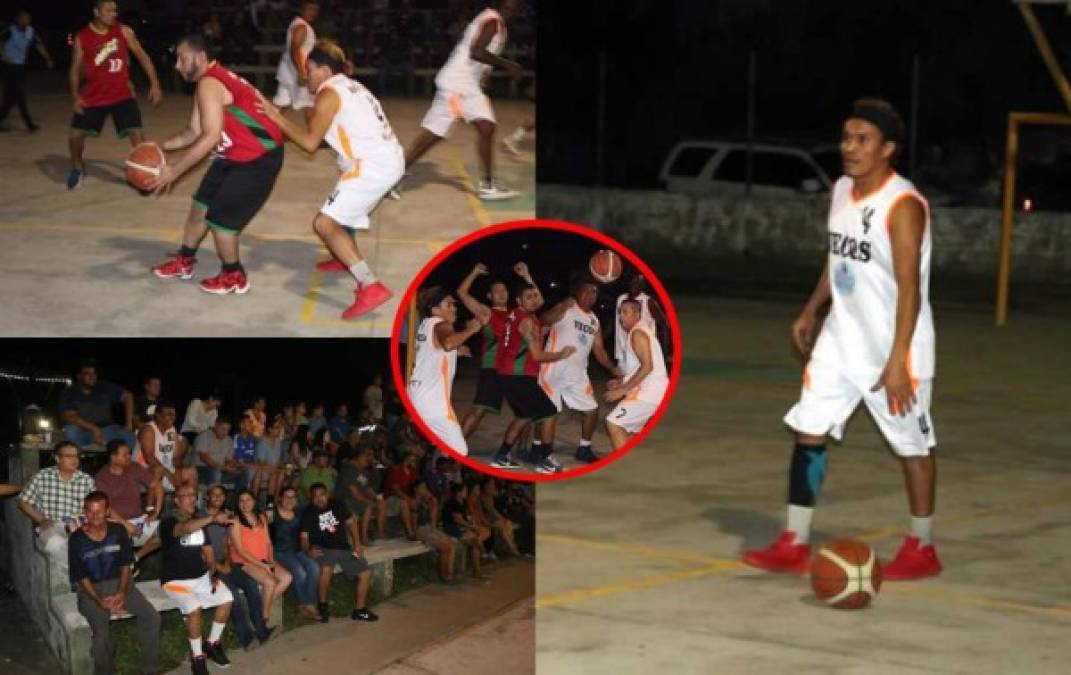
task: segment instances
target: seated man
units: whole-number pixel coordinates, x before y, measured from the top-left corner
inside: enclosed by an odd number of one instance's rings
[[[94,443],[102,445],[116,438],[123,439],[131,449],[137,446],[134,431],[134,398],[131,392],[111,382],[99,381],[96,366],[87,362],[78,369],[75,383],[67,387],[61,392],[58,405],[63,425],[64,438],[80,447]],[[122,427],[113,422],[113,405],[123,403],[125,420]]]
[[[69,533],[81,524],[85,496],[96,489],[93,478],[79,470],[79,451],[76,445],[69,441],[61,441],[54,448],[55,466],[42,469],[33,475],[19,496],[19,508],[33,523],[46,552],[60,560],[67,560],[66,546]]]
[[[312,463],[302,471],[300,483],[302,502],[306,504],[311,501],[311,487],[316,484],[321,484],[325,486],[330,494],[334,492],[336,480],[336,470],[329,466],[330,456],[326,450],[318,448],[313,452]]]
[[[320,482],[310,487],[311,501],[302,513],[299,539],[301,550],[320,565],[320,581],[317,591],[318,609],[322,622],[327,622],[329,617],[327,595],[335,564],[339,565],[348,579],[356,582],[354,609],[351,615],[352,620],[377,621],[379,617],[367,608],[367,598],[372,578],[372,572],[363,554],[358,523],[342,502],[329,498],[328,488]],[[347,531],[352,544],[347,538]]]
[[[163,508],[164,492],[161,482],[140,464],[131,461],[131,450],[121,439],[108,442],[108,464],[99,470],[94,478],[96,488],[107,496],[110,506],[108,518],[122,525],[138,550],[134,555],[134,562],[159,549],[159,540],[155,536]],[[148,506],[143,509],[141,493],[143,487],[148,495]]]
[[[202,398],[193,398],[187,406],[184,418],[180,429],[181,433],[186,439],[190,447],[194,447],[196,439],[199,435],[212,429],[218,418],[218,410],[220,403],[220,396],[213,392]]]
[[[234,458],[234,442],[230,434],[231,422],[224,418],[217,418],[210,429],[198,435],[195,442],[196,465],[200,484],[210,486],[220,484],[232,484],[238,489],[244,489],[245,470]]]
[[[86,523],[71,534],[68,550],[69,572],[70,582],[76,587],[78,611],[88,620],[92,633],[91,653],[94,661],[94,670],[97,675],[108,675],[113,673],[112,659],[114,648],[111,637],[110,624],[111,617],[132,615],[137,618],[142,656],[142,672],[156,672],[161,622],[158,612],[144,597],[132,582],[131,567],[133,557],[131,540],[123,526],[107,519],[111,506],[107,494],[95,490],[85,497],[84,504]]]
[[[433,496],[424,480],[418,479],[413,485],[414,496],[416,505],[414,514],[417,525],[416,534],[419,540],[432,549],[438,551],[439,557],[439,571],[442,582],[451,583],[454,578],[454,562],[455,540],[444,532],[438,525],[440,521],[440,510],[438,500]]]
[[[373,460],[372,447],[365,445],[360,446],[342,458],[342,466],[338,476],[335,497],[343,502],[360,523],[362,541],[370,544],[369,532],[372,516],[376,515],[377,525],[377,539],[385,539],[386,511],[385,503],[374,487],[375,476],[371,469]]]
[[[391,468],[388,472],[383,491],[388,517],[399,517],[404,527],[406,535],[409,540],[416,540],[416,526],[413,511],[415,507],[415,500],[412,493],[412,485],[420,477],[416,467],[417,455],[410,452],[404,456],[401,463]]]
[[[257,439],[255,431],[255,421],[248,410],[239,423],[239,432],[234,436],[232,455],[235,462],[244,472],[243,487],[248,487],[254,485],[254,481],[257,477],[257,471],[255,462]]]
[[[265,435],[258,439],[255,458],[255,462],[259,477],[258,484],[250,486],[252,490],[259,498],[259,492],[264,483],[268,483],[267,504],[274,506],[275,497],[278,493],[285,475],[284,450],[285,443],[284,422],[282,415],[277,415],[273,420]]]

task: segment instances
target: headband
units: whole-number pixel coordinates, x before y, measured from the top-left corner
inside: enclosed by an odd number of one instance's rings
[[[312,49],[307,58],[321,65],[325,65],[331,68],[333,72],[342,72],[344,69],[344,61],[334,57],[319,47],[316,47]]]
[[[903,124],[895,112],[864,103],[858,103],[853,106],[851,117],[864,120],[878,127],[886,141],[890,141],[899,144],[903,142],[904,131]]]

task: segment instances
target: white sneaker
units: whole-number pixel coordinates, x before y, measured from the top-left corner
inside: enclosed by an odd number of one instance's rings
[[[397,201],[399,201],[403,198],[397,188],[391,188],[387,194],[388,198]]]
[[[477,190],[477,197],[482,200],[487,201],[494,201],[512,199],[521,196],[518,191],[506,188],[493,181],[489,182],[485,181],[481,181]]]
[[[502,138],[502,143],[505,148],[514,156],[520,156],[520,151],[517,145],[512,136]]]

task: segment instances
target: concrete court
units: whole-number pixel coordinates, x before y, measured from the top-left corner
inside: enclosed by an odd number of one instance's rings
[[[990,309],[936,306],[938,349],[934,412],[939,456],[938,506],[935,533],[945,573],[921,582],[887,582],[873,608],[854,612],[829,609],[814,599],[807,580],[755,571],[738,562],[741,550],[765,544],[782,529],[790,439],[779,420],[798,396],[800,366],[790,354],[788,330],[802,303],[678,298],[685,352],[680,385],[665,417],[643,447],[593,475],[539,486],[540,550],[537,573],[537,667],[545,673],[868,673],[1066,673],[1071,617],[1071,460],[1067,402],[1071,397],[1071,323],[1065,318],[1015,313],[1004,330],[992,327]],[[849,424],[844,444],[833,447],[812,544],[837,536],[869,541],[886,561],[897,551],[908,522],[900,470],[864,411]]]
[[[499,179],[523,193],[519,199],[486,205],[471,193],[478,176],[474,131],[459,123],[446,141],[428,153],[403,183],[403,201],[385,201],[374,214],[371,231],[358,234],[357,243],[375,271],[395,292],[395,298],[373,314],[346,323],[339,315],[353,301],[350,275],[320,275],[313,266],[328,255],[311,229],[312,219],[338,179],[333,151],[321,150],[312,158],[288,143],[285,163],[271,198],[243,235],[242,257],[253,285],[248,295],[217,297],[200,291],[194,282],[217,273],[220,265],[208,237],[193,281],[158,281],[148,270],[177,248],[192,196],[208,162],[188,173],[167,197],[143,198],[125,183],[122,164],[130,145],[117,138],[109,120],[100,138],[88,140],[86,151],[88,177],[82,189],[69,193],[64,185],[69,167],[67,144],[70,104],[58,79],[47,92],[30,90],[30,107],[42,129],[37,135],[26,135],[14,113],[7,121],[13,132],[0,135],[0,258],[0,335],[107,336],[389,336],[397,306],[410,280],[436,251],[461,235],[499,221],[531,217],[534,212],[534,142],[519,157],[497,153]],[[181,130],[188,120],[193,98],[169,91],[161,108],[153,109],[144,98],[139,101],[148,138],[161,140]],[[403,146],[415,136],[430,99],[384,99],[384,108]],[[534,112],[534,103],[498,100],[496,109],[502,129],[511,131]]]

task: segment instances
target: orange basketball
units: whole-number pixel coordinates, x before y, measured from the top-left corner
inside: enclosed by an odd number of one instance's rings
[[[154,180],[160,175],[161,169],[165,162],[164,154],[157,144],[153,142],[143,142],[134,147],[129,154],[125,162],[127,179],[130,184],[141,191],[147,191]]]
[[[623,264],[621,258],[615,252],[604,249],[596,252],[591,258],[589,264],[589,269],[592,275],[599,281],[603,283],[609,283],[614,281],[619,278],[623,270]]]
[[[817,596],[833,607],[841,609],[860,609],[868,606],[879,591],[882,579],[880,562],[872,548],[861,541],[842,539],[828,542],[817,552],[812,561],[810,575],[811,584]]]

